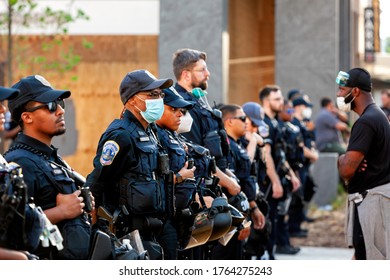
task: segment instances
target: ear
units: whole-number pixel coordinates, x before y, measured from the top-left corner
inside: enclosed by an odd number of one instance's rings
[[[224,126],[227,127],[231,127],[232,121],[233,120],[229,118],[224,121]]]
[[[192,71],[184,70],[183,70],[181,74],[181,78],[185,81],[189,81],[191,78],[191,74],[190,72]]]
[[[23,122],[23,123],[28,124],[32,123],[33,121],[32,117],[30,116],[33,115],[29,112],[24,112],[21,114],[21,118]]]

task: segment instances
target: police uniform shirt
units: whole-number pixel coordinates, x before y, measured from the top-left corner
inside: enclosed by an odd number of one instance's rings
[[[308,149],[312,148],[312,142],[314,139],[311,133],[306,127],[303,121],[301,121],[294,117],[291,123],[298,127],[299,127],[300,130],[303,137],[304,144]]]
[[[209,176],[210,155],[209,150],[202,146],[198,144],[196,144],[180,134],[180,135],[176,134],[178,137],[180,141],[184,142],[188,149],[187,152],[188,157],[193,159],[194,161],[194,165],[196,168],[194,174],[195,178],[203,177],[205,178]]]
[[[302,134],[299,127],[287,121],[278,120],[280,128],[281,127],[286,146],[286,158],[292,168],[295,170],[299,169],[299,165],[303,163],[305,158],[304,159],[303,147],[304,143]]]
[[[50,147],[43,143],[20,132],[10,150],[21,145],[25,147],[34,147],[35,153],[39,154],[38,159],[41,159],[42,163],[48,168],[47,171],[42,170],[31,156],[31,152],[24,149],[18,149],[19,155],[15,157],[12,152],[5,154],[5,159],[9,162],[15,162],[21,166],[24,180],[28,187],[28,193],[29,197],[34,197],[36,205],[41,206],[43,210],[55,207],[56,205],[56,197],[59,192],[66,194],[70,194],[77,190],[77,188],[73,182],[63,170],[56,165],[48,163],[48,160],[52,160],[58,164],[63,165],[62,164],[57,153],[57,149],[52,146]],[[47,177],[50,177],[55,180],[62,189],[61,191],[56,187],[54,187],[52,181]]]
[[[157,142],[152,133],[150,127],[145,130],[139,121],[130,111],[126,110],[121,120],[118,119],[113,121],[101,137],[99,142],[96,155],[93,161],[94,169],[87,177],[87,185],[91,186],[91,190],[95,198],[95,208],[103,204],[111,210],[114,211],[119,204],[119,192],[117,185],[126,173],[134,171],[137,180],[143,181],[148,180],[156,180],[158,168],[157,159]],[[126,124],[132,124],[131,131],[125,128]]]
[[[202,146],[205,146],[204,139],[205,134],[210,131],[217,130],[219,129],[218,122],[213,119],[212,113],[208,110],[202,107],[198,100],[191,95],[182,87],[176,82],[175,88],[182,97],[186,100],[195,103],[195,105],[189,112],[193,119],[192,128],[191,126],[191,131],[186,133],[182,133],[186,138]]]
[[[255,178],[250,182],[251,176],[251,162],[248,154],[246,150],[242,145],[239,140],[235,141],[232,137],[229,136],[231,151],[230,149],[230,154],[228,157],[229,167],[237,177],[242,190],[246,195],[249,201],[255,200],[256,192]]]
[[[263,189],[266,185],[266,181],[265,181],[267,176],[266,171],[266,165],[263,156],[261,148],[259,145],[257,145],[254,160],[252,163],[254,169],[251,174],[251,176],[256,175],[259,186]],[[245,149],[246,149],[249,144],[249,141],[244,137],[240,137],[240,141]],[[265,136],[267,135],[262,135]]]
[[[181,170],[185,164],[186,160],[186,152],[184,148],[183,144],[178,138],[175,132],[171,132],[158,126],[158,135],[161,144],[168,153],[169,159],[170,170],[175,173]]]
[[[275,148],[278,143],[281,142],[282,134],[279,127],[278,122],[276,119],[272,119],[266,114],[265,113],[264,121],[268,126],[269,127],[269,131],[268,135],[263,137],[264,141],[265,144],[269,144],[271,147],[271,154],[274,161],[276,157],[275,152],[276,154],[276,150]],[[276,166],[277,162],[275,162]]]

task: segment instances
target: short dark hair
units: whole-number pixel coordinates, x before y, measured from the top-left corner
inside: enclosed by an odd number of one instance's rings
[[[332,100],[330,98],[326,97],[325,97],[321,99],[321,107],[323,108],[327,107],[331,102],[332,104]]]
[[[185,70],[191,69],[193,68],[195,63],[202,59],[202,60],[206,61],[207,57],[207,53],[196,50],[187,48],[183,48],[185,49],[180,49],[176,51],[173,55],[173,71],[175,76],[177,80],[179,80],[182,72]]]
[[[242,107],[238,105],[234,104],[230,104],[226,105],[223,105],[220,109],[222,113],[222,118],[226,118],[224,117],[231,115],[235,115],[237,110],[241,109]]]
[[[268,97],[272,91],[273,92],[280,90],[280,87],[276,85],[267,85],[260,90],[259,95],[259,99],[261,104],[263,103],[264,99]]]

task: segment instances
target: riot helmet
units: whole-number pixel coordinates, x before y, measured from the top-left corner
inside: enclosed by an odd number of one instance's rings
[[[246,217],[248,216],[249,212],[249,203],[247,197],[244,192],[241,191],[241,192],[234,196],[230,197],[228,201],[230,205],[234,206],[237,210],[238,210]]]
[[[209,241],[213,241],[218,239],[223,236],[229,231],[232,224],[232,218],[228,203],[226,198],[222,197],[216,197],[213,201],[211,206],[209,210],[208,216],[214,221],[213,227],[212,234],[209,239]]]
[[[183,212],[180,218],[179,233],[179,247],[184,250],[205,244],[209,239],[212,233],[213,229],[213,225],[214,221],[209,216],[209,209],[205,208],[196,213],[191,213],[191,209],[186,209],[188,213]]]

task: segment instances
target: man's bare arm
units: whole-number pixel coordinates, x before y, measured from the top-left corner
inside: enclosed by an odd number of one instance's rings
[[[364,154],[360,152],[356,151],[349,151],[339,157],[338,164],[338,168],[340,176],[347,182],[353,177],[355,173],[358,169],[362,162],[364,158]]]

